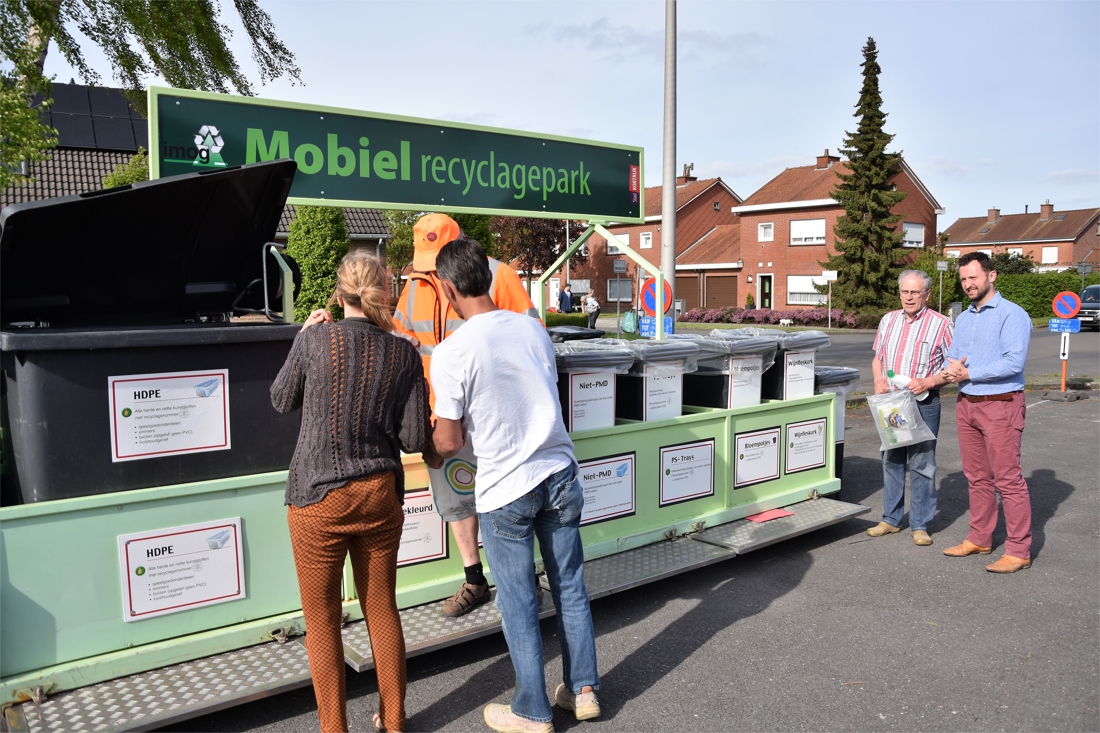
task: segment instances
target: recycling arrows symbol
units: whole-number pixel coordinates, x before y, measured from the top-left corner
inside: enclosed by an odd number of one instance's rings
[[[213,153],[219,153],[224,145],[219,129],[213,126],[203,125],[194,137],[194,144],[200,149],[206,149]]]

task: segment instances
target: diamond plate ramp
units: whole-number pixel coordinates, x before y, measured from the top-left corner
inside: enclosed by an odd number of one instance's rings
[[[819,498],[784,507],[795,515],[757,523],[744,519],[706,529],[689,537],[696,541],[730,549],[738,554],[742,554],[849,519],[871,511],[870,507],[824,498]]]
[[[307,685],[311,683],[306,650],[300,643],[281,644],[273,642],[114,680],[52,696],[40,704],[29,702],[20,706],[28,730],[34,733],[49,731],[105,731],[148,730]]]

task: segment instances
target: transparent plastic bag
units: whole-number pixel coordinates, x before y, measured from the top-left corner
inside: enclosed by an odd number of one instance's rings
[[[935,439],[935,436],[925,423],[919,411],[914,395],[909,390],[901,390],[879,395],[869,395],[867,400],[880,436],[882,451],[913,445]]]

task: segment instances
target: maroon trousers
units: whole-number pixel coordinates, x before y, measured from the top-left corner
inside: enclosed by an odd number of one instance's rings
[[[988,401],[972,403],[960,394],[957,403],[956,421],[963,469],[969,483],[970,527],[966,540],[983,547],[992,547],[992,536],[998,518],[996,493],[1000,493],[1005,516],[1007,535],[1003,554],[1030,560],[1031,532],[1031,505],[1028,487],[1022,476],[1020,452],[1025,419],[1025,402],[1023,393],[1012,395],[1011,401]]]

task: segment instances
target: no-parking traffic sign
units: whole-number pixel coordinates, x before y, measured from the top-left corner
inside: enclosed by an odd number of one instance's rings
[[[650,316],[656,316],[656,278],[651,277],[644,281],[641,291],[641,295],[640,299],[643,310]],[[672,305],[673,293],[672,289],[667,279],[664,283],[664,313],[668,312]]]
[[[1054,314],[1060,318],[1067,319],[1074,318],[1080,310],[1081,301],[1079,297],[1076,293],[1069,291],[1065,291],[1058,294],[1054,299],[1052,303],[1052,307]]]

